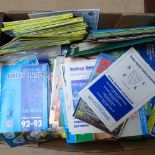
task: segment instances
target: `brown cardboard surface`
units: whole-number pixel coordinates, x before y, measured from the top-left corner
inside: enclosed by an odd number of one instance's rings
[[[116,142],[110,141],[98,141],[86,143],[72,144],[66,144],[66,142],[59,139],[52,142],[48,142],[40,144],[39,145],[38,147],[40,148],[44,148],[49,149],[62,151],[73,152],[77,152],[90,153],[94,152],[95,153],[106,153],[130,151],[143,150],[155,150],[155,141],[154,139],[136,140],[132,140],[114,141]]]
[[[99,24],[98,29],[108,29],[116,27],[115,26],[122,16],[122,14],[120,13],[103,13],[105,14],[100,14],[99,22],[100,20]]]
[[[2,12],[0,12],[0,29],[2,26],[4,15],[4,13]],[[2,41],[0,41],[0,47],[2,45]],[[1,37],[1,31],[0,33],[0,39]]]
[[[132,1],[128,0],[0,0],[0,10],[3,11],[16,11],[23,10],[27,11],[36,10],[62,10],[66,9],[66,10],[70,9],[89,8],[100,8],[102,12],[137,12],[141,13],[144,12],[144,0],[136,0]]]
[[[123,148],[118,141],[97,141],[84,143],[74,144],[68,144],[64,141],[61,139],[57,139],[59,140],[56,140],[52,142],[48,142],[40,144],[39,145],[38,147],[40,148],[44,148],[49,149],[62,151],[73,152],[81,152],[92,153],[90,152],[98,153],[103,152],[101,153],[118,152],[123,150]]]
[[[139,14],[138,13],[136,14],[130,13],[126,14],[124,12],[118,21],[115,26],[115,28],[120,28],[131,27],[144,26],[151,25],[155,25],[155,14],[148,14],[150,13],[141,14],[143,13]]]
[[[19,148],[4,149],[0,149],[0,154],[3,155],[144,155],[148,154],[153,155],[155,154],[155,150],[150,150],[152,149],[146,150],[142,150],[126,151],[122,151],[107,153],[93,153],[95,152],[89,153],[75,152],[71,152],[59,151],[48,149],[41,148],[23,147],[17,147]],[[104,148],[104,145],[103,146]]]
[[[144,0],[144,4],[145,8],[144,7],[145,11],[145,12],[150,13],[155,13],[155,1],[153,0]]]
[[[117,28],[132,27],[152,25],[155,25],[155,13],[102,13],[104,14],[100,14],[99,27],[97,28],[102,29]]]

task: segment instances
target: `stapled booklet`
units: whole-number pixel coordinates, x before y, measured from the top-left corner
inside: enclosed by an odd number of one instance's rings
[[[116,128],[147,102],[155,95],[155,73],[151,67],[147,64],[134,48],[130,48],[129,50],[116,61],[112,65],[96,78],[82,90],[79,94],[92,109],[109,130],[112,131]]]
[[[1,112],[0,131],[1,133],[12,132],[26,132],[42,130],[47,130],[48,128],[48,112],[47,108],[48,102],[47,94],[48,88],[48,75],[47,77],[48,69],[48,65],[46,64],[40,64],[36,65],[20,65],[6,66],[2,66],[2,73],[1,94],[2,98],[1,99],[1,106],[0,104]]]

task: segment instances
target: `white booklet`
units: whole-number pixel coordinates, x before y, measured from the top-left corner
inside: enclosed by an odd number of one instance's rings
[[[116,128],[128,118],[154,96],[155,96],[155,73],[152,69],[142,58],[134,48],[130,48],[129,50],[116,61],[106,70],[93,81],[82,90],[79,94],[85,101],[94,111],[96,114],[111,132]]]
[[[68,122],[69,131],[73,134],[80,134],[91,133],[95,133],[102,132],[102,131],[91,125],[87,123],[73,117],[73,114],[79,101],[80,97],[79,98],[79,93],[87,84],[89,79],[90,73],[91,73],[97,59],[83,60],[84,59],[70,63],[67,63],[63,65],[63,70],[65,78],[66,84],[66,88],[65,93],[67,97],[65,99],[65,103],[67,116]]]
[[[52,82],[52,91],[51,100],[50,111],[49,124],[52,124],[53,126],[57,126],[59,125],[59,121],[54,119],[56,118],[55,117],[56,109],[59,103],[58,103],[59,101],[57,100],[58,96],[59,83],[61,74],[61,69],[60,71],[61,67],[60,69],[61,64],[63,64],[64,58],[63,56],[57,56],[57,57],[54,62]]]

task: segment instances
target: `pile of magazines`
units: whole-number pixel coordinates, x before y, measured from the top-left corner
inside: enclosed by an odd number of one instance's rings
[[[99,18],[99,9],[92,10],[77,10],[36,13],[29,14],[31,19],[9,22],[4,22],[2,30],[8,37],[12,37],[12,40],[0,47],[0,94],[1,98],[0,111],[0,139],[12,147],[49,141],[59,138],[66,139],[66,143],[76,143],[100,140],[113,141],[124,139],[152,138],[155,134],[155,34],[155,26],[150,26],[120,29],[97,30],[97,26]],[[95,15],[91,16],[92,11]]]

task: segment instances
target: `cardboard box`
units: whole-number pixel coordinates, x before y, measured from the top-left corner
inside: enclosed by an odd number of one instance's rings
[[[128,0],[7,0],[3,1],[1,0],[0,10],[3,11],[22,11],[20,10],[27,11],[42,10],[46,11],[53,10],[60,10],[81,9],[98,8],[102,11],[107,13],[108,12],[132,12],[143,13],[144,11],[144,0],[136,0],[132,1]]]
[[[37,0],[29,0],[25,1],[17,0],[16,1],[12,0],[5,0],[1,5],[1,11],[6,11],[5,15],[4,20],[8,21],[24,19],[28,19],[27,11],[32,10],[58,10],[67,9],[90,8],[100,8],[104,12],[100,16],[99,28],[101,29],[114,28],[131,27],[149,25],[155,25],[155,14],[151,14],[145,13],[144,15],[144,10],[148,12],[153,12],[149,8],[147,4],[147,10],[144,6],[144,0],[136,0],[132,1],[126,0],[98,0],[94,1],[92,0],[86,1],[80,0],[73,3],[72,0],[62,0],[64,1],[58,0],[57,1],[51,0],[52,1],[44,0],[45,1]],[[57,155],[61,154],[68,155],[73,153],[78,155],[79,153],[83,155],[87,153],[100,155],[103,154],[113,155],[129,154],[140,154],[142,155],[148,153],[155,153],[155,139],[149,139],[141,141],[136,141],[132,140],[128,141],[99,141],[87,143],[73,144],[67,144],[63,139],[58,139],[51,142],[42,143],[38,145],[32,145],[15,148],[8,149],[8,147],[2,144],[0,146],[0,153],[6,155],[10,154],[13,155],[20,154],[25,155],[30,154],[34,155],[35,154],[42,154],[46,155],[51,154],[57,154]],[[116,13],[107,13],[109,12],[118,12]],[[19,11],[20,10],[27,10],[25,11]],[[13,12],[7,12],[9,11],[15,11]],[[132,13],[136,11],[138,13]],[[3,40],[6,41],[6,38]]]

